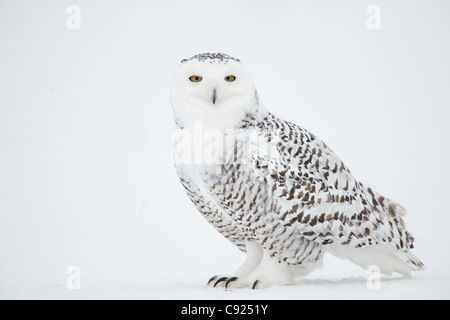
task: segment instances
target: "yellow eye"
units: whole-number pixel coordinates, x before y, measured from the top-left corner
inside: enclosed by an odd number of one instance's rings
[[[233,75],[229,75],[224,78],[226,80],[224,81],[232,82],[236,80],[236,77]]]
[[[200,82],[203,78],[201,76],[195,75],[191,75],[193,76],[189,77],[189,80],[193,82]]]

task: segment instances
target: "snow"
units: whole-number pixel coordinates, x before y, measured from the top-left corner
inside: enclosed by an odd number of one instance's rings
[[[449,216],[448,201],[450,120],[450,44],[448,40],[450,2],[444,1],[377,0],[381,13],[381,30],[368,30],[366,9],[373,1],[297,1],[285,2],[232,0],[211,6],[210,1],[134,1],[132,6],[126,1],[76,1],[81,13],[80,29],[69,30],[67,9],[74,1],[0,1],[0,299],[342,299],[450,299],[450,249],[448,237]],[[343,160],[356,177],[407,208],[406,224],[416,240],[414,254],[425,263],[427,269],[407,279],[381,277],[380,289],[369,289],[366,284],[370,274],[348,262],[327,255],[324,268],[313,273],[296,286],[270,288],[259,290],[227,290],[205,287],[206,281],[215,274],[228,274],[236,269],[245,257],[208,224],[193,207],[178,180],[171,159],[171,137],[174,125],[168,90],[171,77],[180,60],[204,51],[222,51],[239,58],[252,74],[261,100],[269,110],[308,129],[328,144]],[[68,290],[68,266],[79,266],[81,290]]]
[[[359,271],[352,270],[351,274],[340,269],[341,276],[333,272],[320,272],[300,281],[297,285],[287,286],[276,286],[257,290],[245,289],[227,289],[206,287],[207,277],[176,277],[150,281],[146,278],[139,282],[131,281],[121,281],[117,283],[87,284],[83,283],[79,290],[69,290],[65,284],[56,284],[49,286],[14,286],[3,288],[0,292],[0,299],[138,299],[164,300],[168,299],[195,300],[292,300],[325,299],[450,299],[449,287],[450,279],[448,272],[431,270],[405,278],[399,276],[381,277],[379,287],[371,288],[367,283],[369,279],[365,271]],[[327,263],[333,263],[332,258],[326,258]]]

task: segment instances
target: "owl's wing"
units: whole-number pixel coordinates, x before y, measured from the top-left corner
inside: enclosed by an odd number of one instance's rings
[[[360,247],[380,243],[389,243],[397,248],[406,250],[412,246],[413,239],[406,230],[402,217],[405,211],[401,206],[375,192],[370,188],[355,180],[349,170],[334,152],[319,139],[309,132],[294,124],[278,119],[274,128],[273,123],[260,124],[256,129],[258,140],[251,140],[247,149],[249,155],[247,164],[253,178],[267,184],[268,199],[265,206],[266,214],[270,215],[284,227],[293,227],[306,239],[324,244],[330,244],[334,242]]]

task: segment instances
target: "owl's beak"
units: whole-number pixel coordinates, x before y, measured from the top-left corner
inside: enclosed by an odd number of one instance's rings
[[[212,100],[213,104],[215,104],[217,97],[216,87],[215,89],[214,87],[212,94]]]

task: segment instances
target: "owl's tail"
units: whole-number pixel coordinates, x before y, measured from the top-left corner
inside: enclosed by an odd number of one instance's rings
[[[358,248],[346,245],[335,244],[327,246],[328,252],[340,258],[349,260],[365,269],[367,269],[372,266],[376,266],[382,274],[391,275],[395,272],[400,274],[407,275],[414,271],[419,271],[424,269],[424,264],[412,253],[408,250],[405,251],[396,249],[390,246],[384,245],[377,245]]]
[[[409,250],[405,251],[399,251],[397,250],[393,253],[409,267],[409,271],[404,274],[408,274],[412,271],[421,271],[425,269],[425,267],[423,263],[410,251]]]

